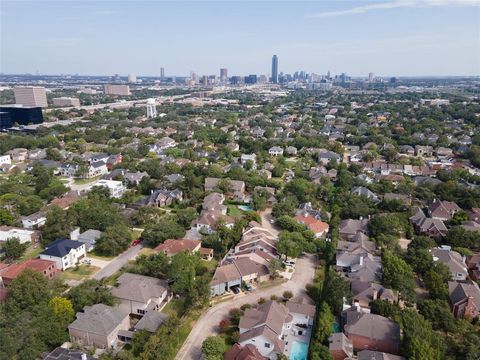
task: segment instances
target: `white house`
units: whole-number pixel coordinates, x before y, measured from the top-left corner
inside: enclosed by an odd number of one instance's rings
[[[57,268],[63,271],[69,268],[74,267],[78,263],[80,259],[86,256],[86,249],[85,244],[81,242],[68,239],[60,239],[51,243],[46,246],[45,250],[40,253],[40,259],[50,260],[55,262]]]
[[[94,186],[101,186],[105,187],[109,190],[111,198],[120,198],[126,190],[126,188],[122,181],[106,180],[101,179],[103,180],[101,180],[94,184]]]
[[[0,165],[5,164],[11,164],[11,156],[7,154],[8,155],[4,155],[0,156]]]
[[[283,151],[284,151],[281,147],[275,146],[274,146],[269,149],[269,155],[274,156],[276,156],[283,155]]]
[[[46,216],[42,213],[38,212],[28,216],[22,217],[22,224],[24,228],[29,229],[35,229],[41,227],[45,224],[46,220]]]
[[[39,233],[38,231],[19,228],[7,226],[0,226],[0,242],[2,242],[12,238],[18,238],[19,242],[22,244],[30,242],[36,242],[39,238]]]

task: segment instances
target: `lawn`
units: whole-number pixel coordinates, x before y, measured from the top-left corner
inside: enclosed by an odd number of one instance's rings
[[[39,244],[35,244],[30,246],[29,246],[20,260],[24,261],[25,260],[36,258],[38,258],[40,253],[43,251],[43,247]]]
[[[95,250],[90,251],[92,252],[87,253],[87,257],[92,258],[98,259],[100,260],[109,261],[115,258],[115,256],[107,256],[99,255],[95,253]]]
[[[141,235],[143,231],[139,230],[130,229],[130,231],[132,235],[132,239],[136,239],[140,238]]]
[[[73,268],[67,270],[60,273],[59,276],[62,280],[83,280],[91,275],[100,269],[100,268],[95,266],[89,265],[80,265],[80,266]]]
[[[93,178],[86,178],[88,179],[80,178],[75,178],[74,180],[74,184],[81,185],[88,184],[93,182],[101,178],[99,177],[95,177]]]
[[[228,215],[234,217],[241,217],[243,214],[243,212],[235,205],[228,205]]]
[[[156,253],[152,248],[148,248],[146,247],[141,249],[138,255],[141,256],[139,255],[144,255],[149,256]]]

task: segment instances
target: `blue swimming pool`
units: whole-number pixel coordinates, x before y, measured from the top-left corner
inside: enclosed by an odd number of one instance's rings
[[[305,360],[307,359],[308,349],[308,344],[301,342],[296,341],[292,343],[292,346],[290,350],[289,360]]]
[[[252,211],[252,208],[248,206],[244,205],[239,205],[238,208],[244,211],[249,212],[247,211]]]

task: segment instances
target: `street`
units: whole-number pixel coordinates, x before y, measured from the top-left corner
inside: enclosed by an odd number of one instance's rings
[[[291,280],[279,285],[264,289],[257,289],[252,292],[235,295],[233,299],[217,304],[211,308],[199,318],[176,357],[175,360],[198,360],[202,358],[201,349],[203,341],[209,336],[216,334],[218,325],[221,320],[227,317],[230,309],[235,308],[247,303],[255,303],[262,297],[269,300],[271,295],[276,295],[280,297],[285,290],[291,290],[295,297],[305,293],[305,288],[307,284],[311,282],[315,274],[315,266],[316,264],[314,255],[306,255],[298,259],[294,274]]]
[[[112,260],[103,268],[94,275],[93,278],[99,280],[103,278],[108,277],[112,275],[119,270],[126,264],[131,260],[135,258],[143,247],[142,243],[132,247],[131,247],[121,254]]]

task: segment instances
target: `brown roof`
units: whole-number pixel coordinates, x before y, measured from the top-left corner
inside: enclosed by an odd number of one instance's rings
[[[259,305],[257,309],[247,309],[241,318],[239,324],[239,328],[244,329],[257,329],[263,325],[267,327],[278,337],[282,332],[283,325],[289,314],[288,308],[282,304],[275,301],[269,301],[260,305]],[[252,336],[247,338],[254,337]]]
[[[47,260],[41,259],[29,259],[22,263],[15,263],[10,265],[6,267],[2,267],[0,271],[0,276],[3,278],[12,280],[16,278],[24,270],[28,268],[29,269],[43,273],[43,272],[48,269],[53,265],[55,268],[55,262]]]
[[[346,319],[346,322],[344,327],[344,331],[347,336],[352,335],[356,335],[374,340],[378,340],[382,341],[384,340],[393,342],[398,344],[400,340],[400,328],[398,324],[385,317],[379,315],[359,312],[355,310],[348,310],[343,313]]]
[[[296,221],[306,225],[310,230],[316,234],[317,233],[322,233],[329,230],[329,225],[326,223],[320,220],[313,217],[314,216],[308,216],[298,215],[294,217]]]
[[[194,252],[194,251],[199,249],[201,243],[199,240],[179,239],[168,239],[163,243],[154,248],[155,251],[162,252],[169,256],[172,256],[180,252],[186,251],[190,252]]]
[[[243,347],[241,347],[238,343],[233,345],[233,347],[225,353],[224,360],[265,360],[268,358],[263,357],[254,345],[248,344]]]
[[[293,313],[307,315],[312,318],[315,316],[316,311],[316,307],[313,305],[305,303],[293,301],[288,301],[286,305],[290,313]]]

